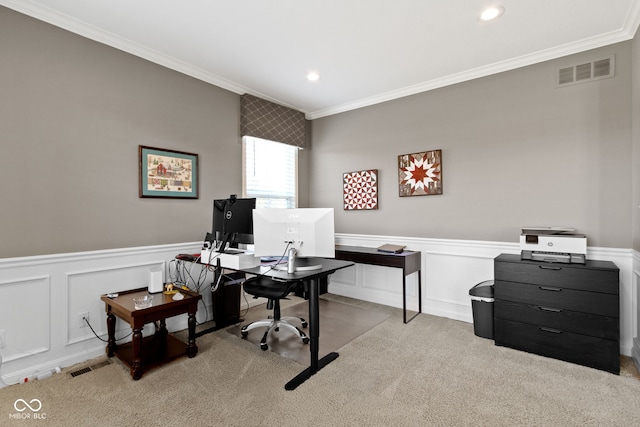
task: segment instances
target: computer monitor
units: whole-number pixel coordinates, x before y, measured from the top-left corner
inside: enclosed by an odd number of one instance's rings
[[[227,246],[237,248],[239,243],[248,244],[253,244],[254,240],[253,233],[253,222],[252,215],[256,205],[256,198],[238,198],[233,195],[226,199],[216,199],[213,203],[213,220],[212,231],[217,242],[221,242],[216,247],[216,252],[223,252],[228,249]]]
[[[335,258],[334,219],[334,208],[296,208],[294,209],[254,209],[253,214],[254,252],[255,256],[288,257],[287,270],[290,273],[301,270],[321,269],[321,265],[296,265],[296,258],[316,257]]]

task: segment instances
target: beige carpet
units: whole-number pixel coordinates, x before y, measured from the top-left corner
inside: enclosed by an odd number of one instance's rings
[[[44,380],[0,389],[0,426],[183,426],[478,426],[640,426],[640,382],[626,363],[621,376],[493,345],[492,341],[475,337],[472,324],[422,314],[408,324],[403,324],[401,310],[328,295],[327,299],[390,314],[389,318],[340,348],[340,357],[294,391],[284,391],[284,384],[300,372],[301,364],[271,352],[263,352],[254,344],[221,330],[198,338],[199,352],[195,359],[184,358],[146,373],[141,380],[133,382],[126,367],[114,359],[112,364],[73,378],[63,373]],[[15,412],[13,404],[18,399],[40,399],[46,420],[17,420],[8,417]]]
[[[363,309],[335,301],[321,299],[319,302],[320,318],[319,357],[338,350],[356,338],[390,317],[388,313],[381,312],[371,309]],[[268,350],[294,360],[303,365],[309,366],[310,360],[309,345],[304,345],[299,336],[287,329],[280,329],[280,331],[270,334],[267,340]],[[281,317],[289,316],[303,318],[309,321],[309,302],[300,300],[301,299],[293,299],[282,303],[292,305],[281,310]],[[273,314],[263,305],[252,308],[252,316],[240,325],[230,328],[226,331],[240,337],[240,330],[242,325],[248,324],[252,321],[264,319]],[[258,347],[266,328],[256,328],[248,333],[247,340]],[[301,329],[301,322],[294,321],[293,324],[309,335],[309,328]]]

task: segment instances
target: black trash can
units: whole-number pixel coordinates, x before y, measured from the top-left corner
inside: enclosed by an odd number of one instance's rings
[[[471,288],[469,292],[472,302],[472,306],[474,326],[474,332],[477,336],[490,339],[494,339],[493,325],[494,309],[493,305],[494,301],[494,292],[493,288],[494,280],[488,280],[478,284]]]

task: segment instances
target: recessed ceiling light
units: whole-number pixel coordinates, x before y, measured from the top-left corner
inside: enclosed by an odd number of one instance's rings
[[[495,6],[486,9],[481,13],[480,18],[481,20],[485,21],[489,21],[499,17],[500,16],[504,13],[504,8],[501,6]]]
[[[307,75],[307,79],[310,81],[315,81],[319,80],[320,77],[318,73],[314,72],[309,72]]]

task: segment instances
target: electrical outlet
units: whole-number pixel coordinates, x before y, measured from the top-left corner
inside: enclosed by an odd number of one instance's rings
[[[78,324],[79,328],[87,327],[90,319],[89,314],[89,312],[79,312],[77,316]]]
[[[0,349],[2,349],[6,347],[6,332],[3,328],[1,331],[0,329]]]

